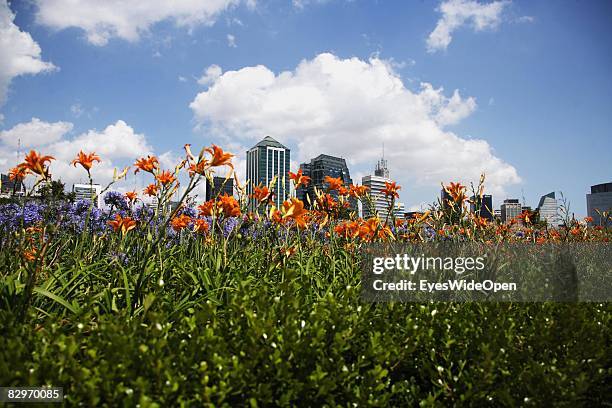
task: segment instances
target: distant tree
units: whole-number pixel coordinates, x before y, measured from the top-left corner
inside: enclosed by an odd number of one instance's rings
[[[44,201],[66,201],[73,202],[75,199],[75,194],[72,192],[66,193],[65,188],[65,184],[60,180],[54,180],[49,183],[43,186],[39,190],[40,198]]]

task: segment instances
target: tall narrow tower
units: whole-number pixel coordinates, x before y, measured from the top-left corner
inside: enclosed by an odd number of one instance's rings
[[[374,175],[379,177],[383,177],[387,179],[389,179],[389,173],[387,160],[384,157],[384,145],[383,143],[382,157],[377,163],[375,169]]]

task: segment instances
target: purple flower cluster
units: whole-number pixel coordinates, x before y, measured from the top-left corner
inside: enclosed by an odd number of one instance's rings
[[[128,210],[129,206],[124,194],[116,191],[111,191],[105,194],[104,199],[105,204],[111,208],[111,210],[114,209],[126,211]]]
[[[28,227],[43,220],[46,207],[46,205],[36,201],[30,201],[22,205],[20,204],[13,203],[0,206],[0,228],[4,229],[13,230],[23,227]]]

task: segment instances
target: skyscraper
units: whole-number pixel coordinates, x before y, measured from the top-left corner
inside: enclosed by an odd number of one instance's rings
[[[211,185],[211,183],[207,178],[206,183],[206,196],[205,194],[206,202],[220,195],[226,194],[232,197],[233,193],[233,179],[229,178],[214,176]]]
[[[587,215],[593,218],[593,225],[603,225],[610,224],[612,220],[609,217],[608,220],[604,220],[598,212],[612,212],[612,182],[609,182],[591,186],[591,193],[586,195],[587,205]]]
[[[87,201],[91,201],[95,196],[95,200],[94,204],[97,208],[101,208],[101,196],[100,198],[101,190],[101,186],[98,184],[89,185],[91,184],[73,184],[72,190],[75,194],[75,200],[77,201],[82,200]]]
[[[503,223],[509,223],[513,219],[514,219],[520,215],[522,210],[522,207],[518,199],[505,199],[501,207],[501,218]]]
[[[538,210],[540,221],[546,221],[548,225],[553,226],[558,226],[560,222],[559,208],[559,204],[554,192],[551,192],[542,196],[540,199],[537,210]]]
[[[493,212],[492,195],[484,195],[480,196],[472,196],[470,202],[470,209],[472,213],[477,213],[477,215],[490,221],[494,220],[493,219]]]
[[[287,175],[290,169],[290,149],[284,146],[276,140],[269,136],[267,136],[247,152],[246,170],[248,184],[247,191],[249,195],[253,193],[254,186],[261,185],[268,187],[275,192],[274,201],[275,205],[278,207],[289,197],[290,191],[290,181]],[[255,208],[256,203],[251,200],[251,208]],[[276,176],[276,181],[272,187],[272,183]]]
[[[309,203],[313,203],[316,198],[315,192],[315,188],[324,191],[326,187],[325,177],[339,178],[343,181],[345,188],[353,183],[345,159],[324,154],[320,154],[308,163],[303,163],[299,166],[304,175],[311,178],[310,182],[307,187],[301,186],[296,191],[296,196],[305,203],[306,207],[310,207]],[[358,209],[356,200],[352,199],[350,202],[353,212]],[[337,199],[337,192],[334,191],[330,193]]]
[[[367,175],[362,178],[362,185],[368,187],[374,208],[378,214],[379,218],[384,221],[388,216],[389,210],[388,212],[389,203],[383,192],[386,186],[385,182],[393,182],[389,177],[389,171],[387,167],[387,162],[383,156],[377,163],[375,170],[374,175]],[[403,212],[404,204],[396,201],[393,209],[394,215]],[[362,209],[364,218],[369,218],[376,215],[372,212],[371,212],[367,205],[364,205]]]

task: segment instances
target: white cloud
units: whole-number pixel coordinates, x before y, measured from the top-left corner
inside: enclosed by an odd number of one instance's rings
[[[14,24],[14,20],[15,16],[5,0],[0,0],[0,106],[2,106],[6,100],[8,90],[11,80],[17,76],[29,74],[37,74],[43,72],[51,71],[57,68],[52,63],[41,60],[41,48],[32,38],[30,34],[20,30],[18,26]]]
[[[516,19],[516,22],[521,23],[532,23],[535,21],[535,17],[531,16],[521,16]]]
[[[222,70],[220,66],[213,64],[207,68],[201,78],[199,78],[197,82],[201,85],[208,85],[216,81],[222,74]]]
[[[435,28],[430,34],[427,40],[428,51],[433,52],[446,49],[452,40],[453,31],[468,23],[476,31],[482,31],[486,29],[494,29],[501,23],[503,9],[511,2],[508,0],[495,1],[490,3],[482,3],[472,0],[446,0],[437,9],[442,15]]]
[[[37,118],[33,118],[30,122],[17,124],[12,128],[8,130],[0,131],[0,140],[4,145],[16,148],[20,146],[25,149],[40,146],[44,146],[58,141],[67,133],[71,131],[73,127],[72,123],[66,122],[61,122],[50,123],[42,121]]]
[[[85,112],[80,103],[76,103],[72,105],[71,104],[70,110],[73,115],[77,118],[79,118]]]
[[[37,15],[37,22],[59,30],[71,27],[78,27],[85,31],[88,41],[93,44],[101,46],[106,44],[110,39],[115,37],[130,41],[136,41],[155,24],[168,19],[173,20],[177,26],[192,28],[198,25],[213,25],[220,13],[239,4],[244,0],[151,0],[143,1],[133,0],[129,1],[123,0],[37,0],[39,8]],[[246,6],[254,9],[256,3],[252,0],[246,0]]]
[[[484,140],[462,138],[444,127],[458,122],[474,111],[477,102],[472,98],[462,98],[456,90],[450,98],[445,96],[442,89],[424,83],[417,92],[407,89],[387,61],[376,58],[365,61],[356,58],[341,59],[331,54],[321,54],[311,60],[303,60],[295,70],[276,74],[264,66],[253,66],[226,72],[215,79],[206,91],[200,92],[190,104],[199,126],[226,141],[232,140],[243,146],[249,146],[266,135],[270,135],[289,145],[298,147],[292,158],[305,161],[321,153],[333,154],[347,158],[354,172],[370,172],[380,153],[380,147],[384,142],[393,177],[403,183],[437,187],[441,181],[459,180],[465,182],[478,179],[481,171],[487,172],[488,186],[501,193],[504,186],[520,182],[516,169],[495,155],[491,146]]]
[[[321,4],[326,3],[331,0],[292,0],[292,3],[294,7],[301,10],[312,3]]]
[[[231,34],[228,34],[227,36],[227,40],[228,46],[232,48],[236,48],[237,47],[236,40],[235,36]]]
[[[181,82],[187,82],[187,78],[181,75],[178,76],[178,81]]]
[[[152,148],[147,141],[144,135],[136,133],[133,128],[121,120],[108,126],[101,131],[91,130],[72,138],[67,137],[73,126],[71,123],[63,122],[48,123],[34,118],[29,123],[21,123],[8,130],[1,133],[0,156],[0,166],[3,172],[17,164],[24,157],[17,157],[15,138],[21,138],[23,147],[36,150],[43,154],[52,155],[56,159],[51,162],[50,170],[54,179],[61,179],[69,189],[73,183],[86,182],[87,178],[85,171],[80,166],[75,167],[70,164],[80,150],[87,152],[95,152],[101,157],[102,162],[93,166],[92,173],[95,182],[105,184],[112,180],[114,168],[132,164],[136,158],[152,153]],[[129,183],[134,184],[136,179],[132,175]],[[27,147],[22,141],[27,140]],[[24,148],[21,153],[26,153]]]

